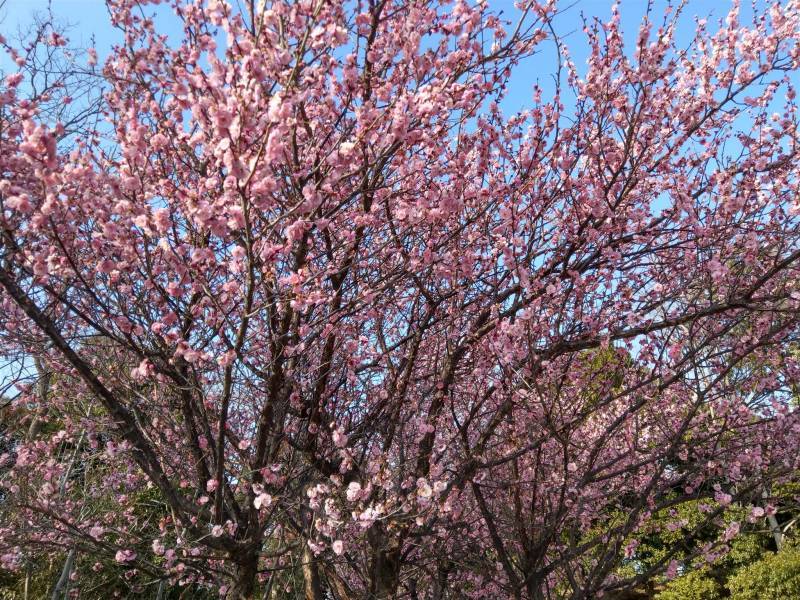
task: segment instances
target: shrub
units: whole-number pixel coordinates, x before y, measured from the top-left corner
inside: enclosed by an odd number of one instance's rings
[[[728,582],[732,600],[785,600],[791,598],[800,598],[800,550],[794,548],[771,554],[759,561],[738,571]]]
[[[656,600],[716,600],[722,597],[722,589],[719,583],[708,574],[707,569],[691,571],[687,574],[672,581],[668,584],[665,589],[656,595]]]

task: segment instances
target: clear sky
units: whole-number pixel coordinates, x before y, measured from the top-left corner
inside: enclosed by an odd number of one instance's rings
[[[118,32],[110,27],[104,0],[5,0],[4,8],[0,12],[0,32],[12,39],[15,33],[26,28],[35,12],[45,10],[50,3],[54,14],[71,26],[70,38],[75,45],[82,46],[95,45],[101,58],[118,39]],[[554,23],[555,31],[565,39],[575,63],[580,68],[585,62],[587,52],[581,17],[609,19],[612,0],[561,0],[560,5],[563,11]],[[554,69],[554,48],[552,44],[539,55],[520,66],[514,74],[509,94],[503,105],[505,111],[514,111],[527,104],[530,97],[532,84],[538,81],[546,91],[550,86],[550,74]],[[709,17],[709,26],[725,15],[730,5],[729,0],[690,0],[683,14],[678,41],[689,38],[694,32],[694,17]],[[646,0],[622,0],[621,7],[622,23],[626,39],[635,40],[638,26],[647,6]],[[489,0],[489,5],[496,10],[502,10],[510,15],[516,12],[513,0]],[[744,0],[742,4],[742,20],[745,24],[752,11],[750,0]],[[661,16],[666,0],[654,0],[654,15]],[[4,54],[0,59],[0,68],[8,72],[12,66]],[[757,0],[757,5],[766,6],[768,0]],[[168,10],[165,5],[158,10]]]

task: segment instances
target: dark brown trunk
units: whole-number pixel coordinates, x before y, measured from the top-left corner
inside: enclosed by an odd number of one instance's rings
[[[375,598],[382,600],[386,599],[395,598],[399,581],[399,550],[395,550],[397,549],[384,552],[378,552],[374,563],[373,572],[373,585]]]
[[[400,542],[393,536],[387,535],[380,524],[376,523],[370,529],[368,533],[369,540],[373,550],[373,555],[371,567],[370,590],[372,598],[383,600],[395,597],[399,583],[400,565]]]
[[[241,556],[237,558],[233,584],[228,597],[234,600],[254,600],[255,596],[255,584],[258,566],[258,554],[254,552],[245,556]]]

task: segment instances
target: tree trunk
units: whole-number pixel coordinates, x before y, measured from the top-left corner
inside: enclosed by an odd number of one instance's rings
[[[26,566],[26,574],[24,582],[24,592],[23,600],[29,600],[29,587],[31,575],[31,571],[32,569],[31,564],[28,559]]]
[[[376,556],[373,566],[373,591],[375,598],[382,600],[395,598],[399,581],[399,548],[386,551],[379,551]]]
[[[62,595],[66,596],[66,589],[68,585],[69,578],[74,562],[75,555],[76,551],[73,547],[69,552],[66,558],[62,571],[58,580],[55,585],[51,596],[51,600],[58,600]]]
[[[776,545],[776,549],[779,553],[783,547],[783,533],[779,523],[774,514],[768,514],[767,520]],[[768,488],[764,488],[762,492],[762,497],[765,501],[769,501],[770,495]]]
[[[440,563],[437,569],[437,576],[433,586],[433,600],[443,600],[447,589],[447,585],[449,570],[449,565]]]
[[[253,600],[255,597],[255,582],[257,574],[258,564],[258,554],[254,552],[244,556],[238,557],[234,577],[234,582],[228,597],[234,600]]]
[[[334,600],[351,600],[353,596],[352,592],[344,581],[336,572],[336,568],[334,567],[323,569],[324,577],[326,583],[325,588],[328,593],[333,595]]]
[[[27,435],[27,440],[32,440],[38,435],[42,428],[43,422],[49,411],[49,407],[48,402],[51,374],[46,368],[41,358],[35,357],[34,362],[37,372],[38,379],[37,384],[37,393],[39,405],[30,423]]]
[[[322,591],[322,587],[317,567],[313,555],[306,544],[303,553],[303,563],[302,568],[305,585],[305,600],[323,600],[324,598]]]
[[[395,597],[399,583],[400,567],[400,550],[401,544],[396,535],[387,535],[380,523],[374,523],[368,531],[368,538],[372,547],[372,557],[370,584],[371,598],[384,600]]]

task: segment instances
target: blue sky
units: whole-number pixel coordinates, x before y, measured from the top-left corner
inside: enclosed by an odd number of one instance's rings
[[[58,17],[72,26],[70,36],[76,46],[89,46],[93,40],[101,58],[118,39],[118,32],[110,27],[104,0],[6,0],[5,7],[0,13],[0,32],[10,39],[15,32],[28,26],[34,12],[46,10],[49,2]],[[563,0],[560,4],[563,11],[553,24],[558,34],[564,38],[579,69],[585,62],[587,52],[584,34],[581,30],[581,16],[608,20],[612,0]],[[538,81],[546,91],[550,86],[550,74],[554,69],[554,48],[551,43],[541,54],[520,65],[513,75],[509,93],[503,104],[504,111],[512,112],[528,104],[532,85]],[[689,39],[694,29],[693,16],[709,17],[709,25],[726,14],[730,4],[729,0],[690,0],[683,16],[678,41]],[[647,6],[646,0],[623,0],[621,6],[622,23],[626,39],[632,42],[636,37],[638,26]],[[488,0],[491,7],[511,15],[516,12],[513,0]],[[749,0],[744,0],[742,10],[742,20],[746,23],[751,10]],[[666,0],[654,0],[656,17],[661,16]],[[4,54],[0,59],[0,68],[8,72],[13,67]],[[765,0],[756,0],[762,8],[769,3]],[[167,9],[163,5],[159,10]]]

